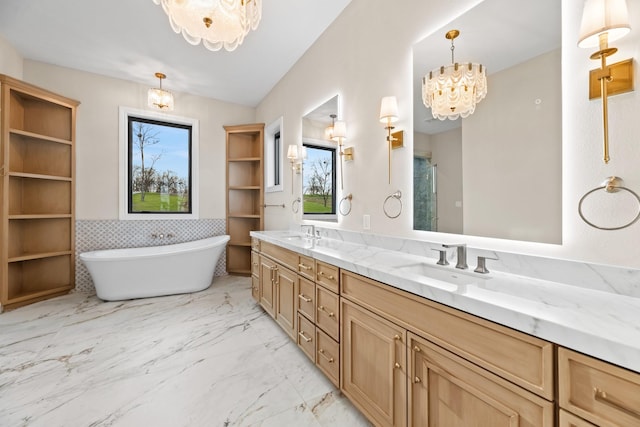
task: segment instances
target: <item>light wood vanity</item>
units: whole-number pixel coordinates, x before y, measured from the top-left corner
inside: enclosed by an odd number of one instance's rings
[[[640,374],[623,369],[543,340],[449,307],[253,237],[253,257],[259,279],[252,290],[254,297],[297,343],[301,349],[375,426],[441,427],[450,426],[532,427],[537,426],[640,426]]]

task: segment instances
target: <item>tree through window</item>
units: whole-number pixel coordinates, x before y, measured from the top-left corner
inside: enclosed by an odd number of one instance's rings
[[[303,213],[306,215],[323,215],[336,213],[336,203],[335,199],[336,189],[336,152],[335,148],[325,147],[305,143],[303,144],[306,150],[307,157],[303,165]]]
[[[172,214],[192,212],[191,158],[192,136],[192,126],[130,116],[128,122],[128,213]]]

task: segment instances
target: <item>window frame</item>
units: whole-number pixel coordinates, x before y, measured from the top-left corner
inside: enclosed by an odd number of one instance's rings
[[[199,157],[199,121],[195,119],[144,110],[135,109],[121,106],[119,110],[119,205],[119,220],[159,220],[182,219],[199,219],[199,173],[198,169]],[[129,141],[129,124],[130,118],[153,122],[162,125],[163,123],[191,128],[190,159],[190,180],[191,212],[129,212],[131,195],[130,170],[131,153]]]
[[[265,137],[264,152],[265,166],[264,171],[265,193],[280,192],[284,191],[284,187],[283,183],[284,177],[284,156],[283,149],[284,145],[283,140],[283,118],[280,117],[265,128],[264,137]],[[276,151],[276,135],[279,135],[279,151]]]
[[[304,200],[302,203],[302,219],[309,220],[338,221],[337,200],[339,196],[337,186],[339,178],[337,166],[338,158],[338,149],[337,144],[327,141],[309,138],[303,138],[302,145],[304,147],[309,147],[332,151],[332,213],[305,213],[304,208]],[[301,178],[302,188],[301,194],[302,200],[304,197],[304,174],[306,159],[303,161]]]

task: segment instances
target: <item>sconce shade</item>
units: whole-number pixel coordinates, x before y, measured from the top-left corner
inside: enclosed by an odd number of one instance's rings
[[[159,88],[150,88],[148,91],[148,106],[154,108],[162,110],[172,111],[174,108],[174,99],[172,93],[168,91],[162,89],[162,80],[167,76],[161,73],[155,73],[155,75],[159,80]]]
[[[579,36],[578,46],[582,48],[589,48],[598,47],[600,35],[607,32],[608,42],[612,42],[625,36],[630,30],[626,0],[587,0],[584,7]]]
[[[345,139],[346,137],[346,123],[343,121],[337,121],[334,123],[333,130],[333,140],[339,140],[340,138]]]
[[[395,96],[386,96],[382,98],[380,112],[380,122],[385,123],[395,123],[398,119],[398,109],[397,100]]]
[[[298,159],[298,149],[297,145],[291,145],[288,147],[287,158],[292,162]]]

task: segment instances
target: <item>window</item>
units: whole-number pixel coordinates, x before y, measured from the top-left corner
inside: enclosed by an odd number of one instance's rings
[[[283,159],[281,131],[282,129],[282,117],[265,127],[265,151],[264,155],[265,161],[265,193],[283,191],[283,187],[282,183],[283,177]]]
[[[194,167],[197,163],[198,122],[194,120],[143,111],[136,111],[122,108],[120,120],[121,132],[120,144],[121,156],[120,215],[121,219],[144,219],[197,218],[197,172]]]
[[[337,219],[336,212],[336,150],[335,146],[324,145],[320,142],[314,143],[304,141],[303,146],[306,150],[306,158],[303,164],[303,214],[308,219]]]

